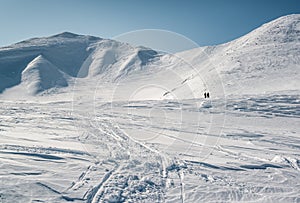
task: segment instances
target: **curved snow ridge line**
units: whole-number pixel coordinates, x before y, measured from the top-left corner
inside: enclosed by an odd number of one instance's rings
[[[213,148],[224,154],[226,154],[230,156],[237,157],[237,158],[239,157],[243,157],[248,159],[257,160],[265,162],[267,162],[270,160],[262,158],[256,156],[250,155],[245,154],[247,153],[238,153],[228,149],[225,149],[223,146],[219,145]]]
[[[25,69],[22,71],[21,76],[21,85],[26,87],[27,92],[33,95],[37,94],[43,91],[53,88],[65,87],[69,85],[66,78],[63,72],[62,72],[54,65],[49,61],[41,54],[42,55],[39,55],[27,65]]]
[[[268,168],[278,168],[276,169],[280,168],[284,168],[281,166],[280,166],[272,164],[261,164],[259,165],[242,165],[239,167],[243,168],[253,170],[261,169],[264,170]]]
[[[22,152],[6,151],[0,151],[0,153],[7,154],[21,155],[33,157],[37,157],[39,158],[51,160],[62,160],[65,158],[53,155],[45,154],[36,153]]]
[[[35,152],[39,151],[39,153],[51,153],[49,152],[56,154],[64,153],[67,154],[86,155],[89,155],[90,157],[90,154],[86,152],[78,150],[67,149],[52,147],[34,147],[15,145],[0,145],[0,150],[5,150],[18,151],[22,150],[28,152]]]
[[[188,163],[192,165],[199,165],[199,166],[211,169],[226,171],[230,170],[231,171],[245,171],[245,169],[242,169],[237,167],[233,167],[221,166],[210,164],[205,162],[197,161],[186,160],[183,162]]]
[[[56,194],[59,194],[60,196],[61,192],[60,192],[45,184],[40,182],[35,183],[40,186],[44,187],[49,190]]]

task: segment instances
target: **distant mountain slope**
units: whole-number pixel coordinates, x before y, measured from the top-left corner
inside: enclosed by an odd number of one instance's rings
[[[99,81],[111,84],[110,89],[114,88],[118,82],[119,93],[124,95],[123,99],[128,99],[137,88],[152,85],[151,90],[138,94],[152,99],[175,98],[187,98],[202,97],[204,91],[210,91],[212,96],[219,96],[231,94],[257,94],[269,92],[299,90],[300,82],[300,15],[296,14],[282,17],[265,24],[246,35],[230,42],[216,46],[202,47],[172,55],[158,52],[144,47],[134,47],[128,44],[106,39],[89,36],[78,35],[67,32],[45,38],[35,38],[6,47],[0,48],[0,93],[14,86],[35,87],[34,90],[29,87],[31,94],[38,94],[47,89],[65,87],[74,83],[74,79],[84,83],[85,87],[94,87]],[[37,59],[38,63],[34,63],[35,77],[27,71]],[[151,92],[152,96],[147,96]]]
[[[234,94],[260,93],[276,91],[280,91],[299,90],[300,82],[300,15],[289,15],[277,19],[258,28],[246,35],[238,39],[228,43],[216,46],[200,48],[180,53],[177,55],[184,59],[196,67],[201,69],[201,73],[207,75],[211,69],[216,69],[219,75],[214,77],[219,77],[227,94],[236,93]],[[209,80],[207,82],[209,87],[213,87]]]
[[[0,75],[4,77],[8,78],[7,82],[1,84],[0,91],[1,92],[6,88],[8,88],[20,84],[21,80],[21,74],[28,64],[38,56],[42,55],[48,59],[52,64],[62,71],[71,76],[76,76],[83,62],[88,56],[90,51],[87,49],[89,45],[102,39],[99,38],[84,36],[77,35],[70,33],[63,33],[58,35],[57,35],[46,38],[36,38],[25,41],[6,47],[0,48]]]
[[[141,47],[132,47],[131,45],[111,40],[103,40],[93,46],[94,50],[89,56],[81,67],[80,74],[88,75],[89,77],[93,77],[98,76],[107,81],[113,81],[126,75],[135,70],[141,70],[143,66],[147,65],[151,60],[158,56],[158,53],[155,51],[147,48]]]
[[[136,69],[141,69],[141,67],[145,65],[153,58],[157,55],[157,52],[143,47],[133,47],[128,44],[99,38],[95,37],[78,35],[66,32],[46,38],[36,38],[28,40],[6,47],[0,48],[0,76],[1,80],[0,87],[0,93],[6,89],[20,84],[22,81],[22,74],[24,70],[33,60],[42,55],[44,57],[54,66],[60,71],[73,78],[88,78],[101,75],[102,79],[108,80],[112,81],[123,76]]]

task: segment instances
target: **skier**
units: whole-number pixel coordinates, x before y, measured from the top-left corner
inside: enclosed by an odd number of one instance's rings
[[[207,98],[209,98],[209,92],[207,92],[206,95]]]
[[[204,94],[204,98],[208,97],[207,96],[206,91]]]

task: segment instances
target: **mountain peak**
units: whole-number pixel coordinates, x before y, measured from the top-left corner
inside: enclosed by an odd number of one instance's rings
[[[50,37],[56,37],[71,38],[75,38],[80,36],[82,36],[74,33],[68,32],[64,32],[57,34]]]
[[[270,21],[272,22],[281,21],[285,21],[289,20],[296,21],[294,20],[299,21],[300,19],[300,14],[288,14],[290,15],[285,15],[275,19],[276,20]]]
[[[249,45],[251,46],[256,45],[268,45],[272,44],[291,43],[296,43],[300,42],[300,14],[292,14],[290,15],[282,16],[270,22],[264,24],[256,29],[245,35],[233,41],[235,43],[239,43],[238,47]]]
[[[60,38],[69,39],[82,38],[86,38],[90,40],[100,40],[103,38],[87,35],[81,35],[69,32],[64,32],[48,37],[51,38]]]
[[[184,80],[179,80],[173,85],[182,84],[184,88],[190,84],[202,95],[201,90],[204,84],[198,82],[195,72],[189,73],[189,68],[175,58],[178,56],[197,69],[204,75],[210,75],[206,71],[216,68],[219,72],[228,90],[234,92],[240,91],[254,93],[265,91],[280,90],[294,90],[296,85],[285,83],[298,73],[295,67],[299,67],[300,15],[295,14],[281,17],[263,25],[255,30],[238,39],[219,46],[200,48],[181,53],[175,57],[162,54],[150,49],[142,47],[134,47],[126,43],[84,35],[65,32],[48,37],[36,38],[21,42],[12,46],[0,49],[0,93],[5,90],[21,83],[34,94],[57,87],[66,87],[68,83],[72,84],[74,79],[81,78],[100,80],[104,82],[129,81],[136,77],[140,78],[147,77],[162,77],[164,82],[166,76],[159,75],[158,71],[173,70],[180,70],[183,74]],[[244,86],[245,90],[235,89],[239,84]],[[211,84],[216,89],[222,89],[214,85],[215,80],[211,80]],[[175,88],[175,90],[185,95],[183,89]],[[217,65],[212,66],[212,62]],[[153,70],[153,74],[148,74]],[[139,74],[145,74],[140,77]]]

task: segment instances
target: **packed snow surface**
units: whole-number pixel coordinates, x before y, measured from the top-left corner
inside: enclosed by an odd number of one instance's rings
[[[0,198],[1,202],[171,202],[300,202],[300,195],[300,93],[300,15],[288,15],[275,20],[260,27],[240,38],[222,45],[198,48],[171,55],[143,47],[136,47],[112,40],[74,34],[66,32],[51,37],[30,39],[7,47],[0,48]],[[210,92],[210,98],[203,98],[203,92]]]

